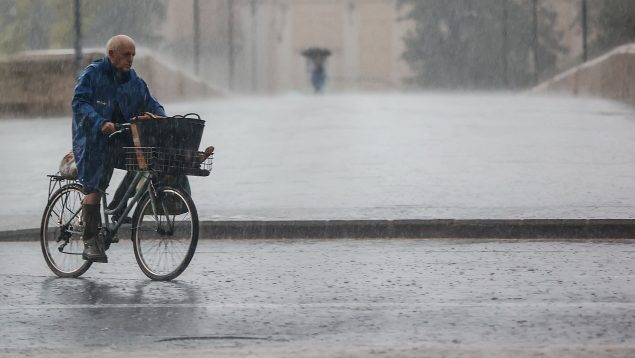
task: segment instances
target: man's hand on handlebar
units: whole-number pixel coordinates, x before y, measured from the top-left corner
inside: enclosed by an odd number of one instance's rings
[[[113,122],[108,121],[103,124],[101,128],[101,132],[105,135],[109,135],[115,132],[116,131],[115,126]]]
[[[145,112],[144,114],[135,117],[132,119],[139,120],[144,120],[152,118],[158,118],[160,117],[154,114],[149,112]]]
[[[124,124],[116,123],[118,124],[114,124],[114,129],[117,131],[112,132],[108,137],[109,139],[119,134],[130,130],[130,124],[128,123],[122,123]]]

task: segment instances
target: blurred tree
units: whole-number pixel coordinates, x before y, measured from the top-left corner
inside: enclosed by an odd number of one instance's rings
[[[69,48],[73,47],[74,35],[74,26],[73,1],[69,0],[52,0],[53,5],[51,9],[56,19],[62,19],[64,20],[57,21],[52,24],[49,34],[49,48]]]
[[[635,41],[635,1],[631,0],[594,0],[589,5],[593,11],[593,18],[591,21],[594,25],[595,38],[592,43],[592,52],[595,54],[602,53],[615,47],[626,43]]]
[[[47,2],[43,3],[37,0],[0,0],[0,52],[10,53],[30,49],[38,49],[48,46],[48,28],[53,20]]]
[[[16,1],[0,0],[0,52],[9,53],[14,52],[20,49],[21,45],[25,43],[24,34],[17,31],[19,27],[17,20],[17,10]]]
[[[90,46],[103,47],[109,38],[117,34],[126,34],[135,39],[140,46],[153,46],[158,44],[161,39],[160,31],[162,27],[165,16],[166,5],[164,0],[136,0],[132,1],[124,0],[84,0],[82,6],[85,22],[84,43]]]
[[[402,56],[414,71],[416,76],[408,80],[411,84],[424,87],[449,88],[493,88],[506,86],[523,87],[533,83],[533,47],[532,4],[531,0],[508,0],[504,10],[500,0],[401,0],[400,5],[410,7],[406,18],[415,21],[415,28],[405,37],[406,49]],[[555,64],[557,54],[565,49],[558,42],[559,36],[554,30],[555,14],[546,10],[543,6],[539,6],[538,27],[539,48],[538,46],[539,73],[548,72]]]
[[[24,50],[56,48],[73,48],[73,2],[66,0],[0,0],[0,53],[11,53]],[[128,34],[143,46],[154,46],[161,40],[160,31],[165,14],[165,0],[82,0],[82,7],[83,45],[91,47],[103,47],[109,38],[117,34]]]

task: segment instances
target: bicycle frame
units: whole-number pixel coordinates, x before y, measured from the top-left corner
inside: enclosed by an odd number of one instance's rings
[[[123,147],[123,166],[129,173],[125,181],[130,184],[118,188],[116,207],[111,210],[107,207],[114,204],[105,191],[101,193],[101,208],[90,206],[91,217],[86,216],[85,192],[82,185],[74,176],[49,175],[49,194],[40,229],[40,242],[45,261],[51,270],[59,277],[78,277],[85,273],[93,262],[107,262],[107,260],[92,260],[86,249],[92,240],[101,251],[108,250],[111,244],[119,241],[117,233],[124,223],[129,222],[128,217],[132,216],[131,237],[136,260],[143,273],[152,280],[166,281],[174,279],[184,271],[192,259],[198,242],[199,228],[198,213],[188,191],[178,187],[178,181],[173,178],[187,175],[208,176],[211,170],[213,149],[210,145],[203,153],[191,147],[181,148],[147,147],[141,147],[136,125],[132,123],[116,125],[115,130],[109,137],[130,131],[133,136],[135,147]],[[100,224],[98,236],[85,237],[87,224],[90,229],[89,235],[93,235],[96,220]],[[198,118],[197,126],[196,130],[201,131],[204,122]],[[102,212],[101,218],[98,212],[100,208]],[[122,199],[118,199],[123,190]],[[92,216],[93,209],[97,217]],[[82,253],[82,240],[84,248]]]
[[[107,202],[106,195],[102,195],[103,223],[102,228],[105,229],[108,235],[108,240],[112,240],[116,233],[123,224],[123,220],[119,220],[114,222],[110,222],[109,217],[123,209],[120,218],[125,218],[146,193],[147,191],[151,197],[151,202],[153,213],[157,213],[156,200],[156,192],[153,183],[153,174],[149,172],[137,172],[132,182],[127,189],[120,203],[116,208],[111,210],[107,209]],[[76,211],[73,215],[60,225],[65,228],[78,216],[80,211]],[[128,200],[132,197],[132,200]],[[128,201],[128,204],[124,207]],[[153,214],[156,218],[156,214]]]
[[[119,220],[111,223],[109,220],[109,215],[119,212],[123,209],[120,219],[125,218],[130,212],[135,204],[139,202],[145,193],[149,191],[151,196],[154,198],[154,192],[152,184],[152,177],[151,173],[145,172],[137,172],[132,182],[128,188],[121,201],[115,209],[111,210],[107,209],[107,202],[106,195],[102,195],[103,218],[104,226],[109,234],[113,234],[116,233],[123,223],[123,220]],[[125,208],[124,206],[132,196],[132,199]],[[141,187],[137,190],[139,183],[141,183]],[[155,200],[151,200],[153,207]]]

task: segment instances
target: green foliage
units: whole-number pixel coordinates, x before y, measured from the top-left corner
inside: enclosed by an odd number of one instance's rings
[[[85,10],[86,20],[85,43],[91,46],[104,46],[107,40],[115,34],[126,34],[134,38],[138,44],[145,46],[154,46],[161,40],[160,32],[165,16],[165,1],[161,0],[84,0],[82,4]]]
[[[43,6],[39,8],[37,1],[31,0],[18,1],[16,0],[0,0],[0,52],[11,53],[27,49],[33,44],[32,39],[38,38],[42,38],[42,25],[49,20],[47,15],[35,22],[35,14],[47,13],[41,11]]]
[[[26,50],[73,47],[75,34],[74,23],[74,0],[0,0],[0,53],[11,53]],[[109,38],[117,34],[128,34],[143,46],[153,46],[160,41],[159,31],[165,15],[165,0],[80,0],[82,32],[82,44],[86,47],[103,47]]]
[[[441,88],[488,88],[525,86],[533,83],[533,2],[524,0],[401,0],[401,6],[407,6],[410,10],[406,18],[415,21],[415,28],[405,37],[406,49],[402,56],[416,74],[409,82],[418,86]],[[539,12],[539,42],[538,60],[539,68],[544,71],[555,64],[557,53],[563,50],[557,41],[558,35],[553,30],[555,15],[540,7]]]

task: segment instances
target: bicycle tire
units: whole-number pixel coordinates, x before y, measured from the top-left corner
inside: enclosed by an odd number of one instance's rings
[[[135,257],[138,264],[143,273],[152,280],[161,281],[169,281],[179,276],[187,267],[191,261],[195,252],[198,240],[199,224],[197,210],[190,196],[179,189],[167,186],[156,189],[157,197],[156,210],[152,207],[150,195],[146,194],[137,206],[133,218],[132,237]]]
[[[80,223],[81,215],[81,204],[85,194],[81,185],[77,184],[67,184],[52,194],[43,213],[40,231],[40,242],[44,258],[48,266],[57,276],[67,278],[76,278],[85,273],[91,266],[93,262],[84,260],[81,255],[83,251],[83,227]],[[62,224],[65,220],[70,219],[76,212],[77,214],[70,223],[70,227],[64,228]],[[67,241],[63,247],[61,240]],[[53,215],[55,220],[51,223]]]

